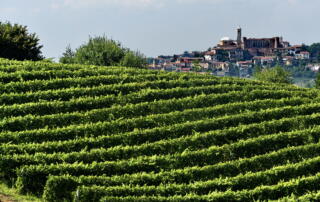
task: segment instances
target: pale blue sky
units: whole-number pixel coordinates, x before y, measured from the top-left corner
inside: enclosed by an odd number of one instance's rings
[[[320,14],[320,0],[0,0],[0,21],[7,21],[14,22],[28,26],[30,32],[36,32],[44,46],[43,51],[44,56],[59,58],[68,44],[75,48],[87,41],[89,36],[106,35],[120,41],[124,46],[135,50],[139,50],[147,56],[153,56],[180,53],[186,50],[204,50],[215,45],[222,36],[236,37],[235,29],[240,25],[243,29],[243,35],[249,37],[263,37],[282,36],[293,44],[320,42],[320,28],[319,24]]]

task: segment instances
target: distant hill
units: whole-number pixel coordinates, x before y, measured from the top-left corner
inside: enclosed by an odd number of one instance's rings
[[[0,171],[2,182],[16,186],[21,193],[34,194],[48,201],[111,201],[115,202],[142,201],[242,201],[269,200],[319,200],[320,194],[320,99],[318,90],[304,89],[289,85],[282,85],[242,79],[216,77],[190,73],[172,73],[121,67],[104,67],[56,64],[41,62],[20,62],[0,59],[0,117]]]

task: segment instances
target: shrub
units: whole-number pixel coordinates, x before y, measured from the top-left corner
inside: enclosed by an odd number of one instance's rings
[[[276,83],[292,83],[292,81],[290,77],[290,73],[285,70],[280,66],[275,66],[277,67],[272,68],[256,69],[254,76],[255,78],[262,81],[266,81]]]
[[[140,67],[144,67],[146,63],[145,57],[141,53],[132,51],[126,48],[122,47],[121,43],[111,39],[109,39],[105,36],[100,37],[93,37],[95,38],[90,37],[88,42],[82,45],[74,52],[72,50],[69,45],[65,52],[61,58],[60,57],[60,62],[65,64],[76,63],[89,65],[110,66],[116,66],[123,65],[121,66]]]

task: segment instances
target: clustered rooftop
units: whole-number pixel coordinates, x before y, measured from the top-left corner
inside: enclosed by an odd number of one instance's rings
[[[215,55],[219,54],[223,51],[227,52],[231,61],[236,60],[234,61],[239,61],[245,59],[249,57],[262,56],[275,56],[278,54],[287,55],[294,51],[294,52],[298,51],[303,46],[291,46],[289,42],[284,41],[282,37],[262,38],[252,38],[242,37],[242,29],[238,27],[237,32],[237,40],[233,40],[228,37],[223,37],[218,44],[207,53],[209,55]]]

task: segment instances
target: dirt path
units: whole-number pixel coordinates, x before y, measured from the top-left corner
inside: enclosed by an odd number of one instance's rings
[[[11,197],[6,195],[0,194],[0,202],[18,202],[15,200],[11,200],[13,199],[9,198]]]

